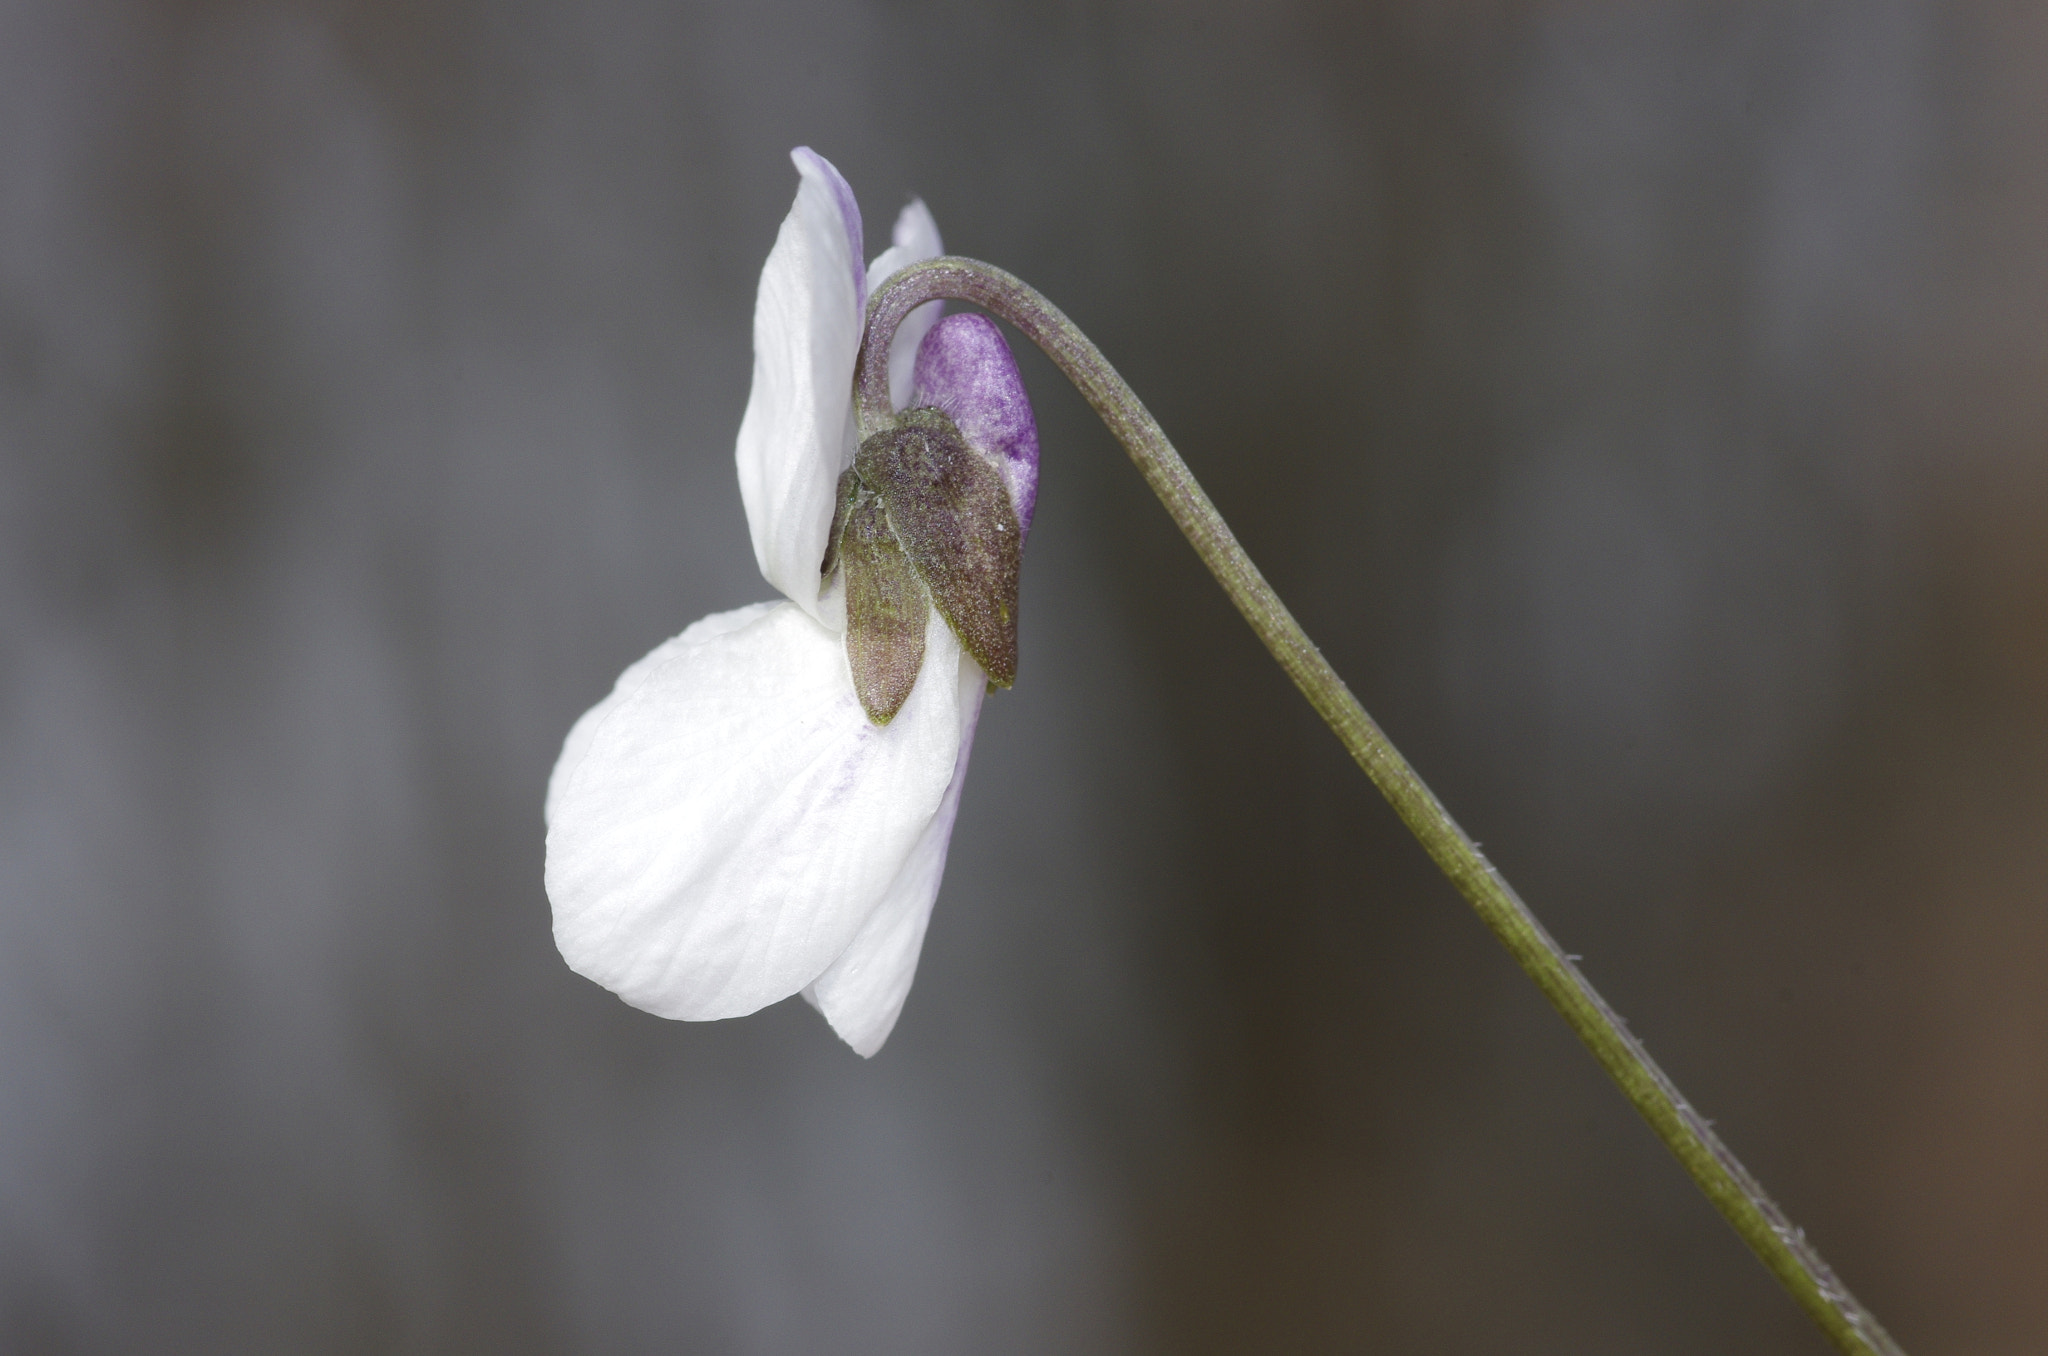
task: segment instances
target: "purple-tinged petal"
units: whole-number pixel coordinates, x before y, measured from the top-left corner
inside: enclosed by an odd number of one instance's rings
[[[972,447],[991,459],[1003,476],[1022,531],[1028,532],[1035,506],[1039,451],[1034,415],[1013,357],[996,324],[978,313],[960,313],[944,317],[927,334],[918,349],[913,378],[912,406],[935,406],[949,415]]]
[[[864,254],[863,224],[857,201],[851,187],[833,164],[807,146],[792,149],[791,157],[801,174],[815,174],[826,185],[839,212],[847,239],[850,264],[859,309],[864,311],[868,295],[869,279],[861,264]]]
[[[736,444],[736,466],[756,558],[766,580],[815,618],[820,618],[819,570],[836,501],[837,480],[853,454],[852,374],[862,326],[859,224],[843,180],[823,158],[801,148],[791,154],[801,176],[797,194],[762,271],[755,312],[753,385]]]
[[[909,265],[940,256],[944,250],[935,220],[921,199],[914,199],[900,213],[894,228],[891,247],[878,255],[868,268],[867,281],[870,295],[897,272]],[[943,312],[944,302],[934,300],[915,309],[902,320],[892,340],[890,355],[890,393],[893,406],[899,410],[906,407],[910,397],[915,356],[922,339]]]

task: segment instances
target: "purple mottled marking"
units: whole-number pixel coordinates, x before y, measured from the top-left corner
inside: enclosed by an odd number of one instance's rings
[[[838,206],[847,235],[851,265],[859,311],[864,311],[867,299],[867,285],[864,261],[864,237],[861,215],[852,190],[838,170],[830,162],[807,146],[799,146],[791,152],[792,160],[797,162],[800,170],[805,163],[816,169],[830,188]]]
[[[928,333],[917,350],[910,406],[934,406],[946,412],[974,449],[991,459],[1002,474],[1023,532],[1028,532],[1035,506],[1039,449],[1033,413],[1014,359],[996,324],[976,312],[944,316]]]

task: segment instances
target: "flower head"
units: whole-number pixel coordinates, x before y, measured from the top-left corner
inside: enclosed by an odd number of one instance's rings
[[[820,155],[798,148],[799,191],[763,270],[756,306],[754,379],[735,454],[757,564],[783,598],[702,619],[631,667],[570,732],[547,789],[547,884],[558,947],[571,967],[645,1010],[682,1020],[740,1016],[801,991],[860,1054],[874,1054],[892,1029],[908,992],[941,876],[983,693],[1014,673],[1015,564],[1035,501],[1038,439],[1009,349],[990,321],[925,305],[901,324],[890,349],[890,383],[898,424],[856,448],[851,387],[868,292],[905,266],[940,254],[938,228],[920,201],[902,211],[890,247],[863,269],[860,212],[844,179]]]

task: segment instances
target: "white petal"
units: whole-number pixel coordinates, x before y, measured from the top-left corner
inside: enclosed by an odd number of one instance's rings
[[[887,728],[869,725],[853,693],[840,638],[784,602],[706,618],[628,669],[613,692],[572,729],[549,790],[546,877],[558,946],[571,967],[634,1005],[670,1018],[705,1019],[743,1015],[801,990],[843,953],[896,881],[942,804],[958,761],[961,721],[958,683],[921,680]],[[949,677],[957,671],[957,643],[939,621],[927,634],[928,664]]]
[[[935,219],[921,199],[913,199],[901,212],[893,230],[891,247],[876,257],[867,270],[867,289],[870,295],[892,275],[913,263],[940,256],[944,251]],[[892,403],[900,410],[910,397],[915,354],[924,336],[942,314],[944,303],[935,301],[921,306],[903,319],[892,341],[890,355],[890,383]]]
[[[699,645],[726,633],[742,629],[781,605],[775,603],[760,603],[703,618],[657,650],[628,668],[615,683],[613,692],[576,721],[567,737],[549,780],[543,810],[544,825],[552,827],[556,821],[559,804],[573,773],[581,764],[596,733],[629,683],[639,683],[647,666],[661,653],[686,641]]]
[[[912,264],[943,254],[942,240],[934,218],[922,199],[914,199],[901,211],[892,231],[892,243],[869,264],[866,273],[866,290],[871,294],[894,273]]]
[[[802,147],[791,154],[801,176],[799,189],[762,272],[755,311],[753,385],[738,436],[736,458],[741,490],[758,564],[767,580],[815,618],[820,565],[833,511],[838,477],[850,462],[854,445],[851,400],[853,367],[861,329],[860,225],[850,190],[829,162]]]
[[[857,1053],[869,1058],[879,1050],[894,1027],[912,985],[925,931],[942,876],[968,764],[974,731],[986,685],[985,674],[963,653],[957,663],[961,733],[956,765],[939,811],[918,841],[884,897],[841,956],[803,993]],[[935,672],[928,663],[925,678]]]

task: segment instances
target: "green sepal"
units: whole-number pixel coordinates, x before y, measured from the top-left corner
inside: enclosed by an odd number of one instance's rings
[[[842,473],[837,486],[837,501],[820,570],[821,588],[827,582],[838,563],[840,541],[849,516],[862,497],[865,490],[854,470],[850,468]]]
[[[859,448],[853,467],[860,482],[879,497],[898,542],[941,615],[996,688],[1010,688],[1016,675],[1021,533],[1006,487],[998,471],[970,448],[951,419],[937,409],[904,411],[895,427],[871,435]]]
[[[924,658],[927,600],[925,591],[890,527],[881,501],[872,495],[858,494],[843,499],[841,530],[832,534],[838,562],[845,566],[846,648],[856,694],[871,722],[885,726],[901,708],[915,684]]]

